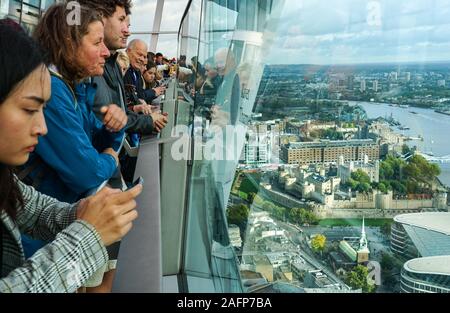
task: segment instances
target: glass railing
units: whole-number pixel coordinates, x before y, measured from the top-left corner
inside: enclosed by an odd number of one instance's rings
[[[187,125],[178,125],[174,133],[188,135],[190,143],[185,155],[189,163],[187,182],[186,218],[183,248],[183,273],[186,279],[181,291],[198,292],[243,292],[239,261],[228,231],[231,226],[228,219],[228,202],[236,170],[240,159],[260,80],[263,72],[262,55],[272,43],[283,1],[260,0],[256,1],[208,1],[195,0],[190,1],[179,32],[178,63],[179,106],[189,105],[192,112]],[[245,231],[245,220],[235,221],[243,232]]]

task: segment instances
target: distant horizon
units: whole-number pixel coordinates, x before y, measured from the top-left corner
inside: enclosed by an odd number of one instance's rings
[[[383,62],[378,62],[356,63],[326,63],[322,64],[312,63],[281,63],[277,64],[273,63],[266,63],[265,66],[290,66],[294,65],[298,66],[302,65],[307,66],[351,66],[374,65],[406,65],[429,64],[450,64],[450,59],[448,60],[439,60],[435,61],[431,60],[423,61],[403,61],[397,62],[393,61]]]

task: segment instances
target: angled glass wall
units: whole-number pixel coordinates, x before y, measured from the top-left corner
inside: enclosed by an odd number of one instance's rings
[[[188,156],[190,163],[187,194],[187,211],[183,257],[184,291],[195,292],[243,292],[239,268],[239,262],[228,233],[227,206],[234,177],[240,158],[247,131],[247,123],[252,113],[257,91],[264,67],[262,63],[262,54],[272,43],[283,1],[260,0],[256,1],[194,1],[190,3],[189,13],[185,16],[179,35],[179,57],[178,82],[183,91],[178,95],[184,101],[191,104],[192,112],[188,127],[183,130],[189,133],[191,139]]]

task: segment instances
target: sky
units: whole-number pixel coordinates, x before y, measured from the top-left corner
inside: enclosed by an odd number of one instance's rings
[[[276,41],[266,62],[276,64],[284,63],[289,64],[335,64],[358,63],[398,62],[435,61],[450,60],[450,0],[335,0],[331,1],[325,0],[287,0],[281,17]]]
[[[450,0],[286,0],[280,19],[273,46],[267,54],[265,61],[270,64],[333,64],[399,62],[443,61],[450,60]],[[134,0],[132,31],[151,30],[153,23],[153,17],[143,13],[156,10],[156,0]],[[177,30],[187,0],[166,0],[166,8],[163,18],[162,30]],[[172,43],[176,36],[165,35],[165,38],[161,37],[160,50],[176,51]]]

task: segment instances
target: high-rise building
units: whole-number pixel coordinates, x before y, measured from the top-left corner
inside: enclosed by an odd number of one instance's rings
[[[269,130],[269,125],[262,123],[250,125],[248,131],[246,141],[244,146],[243,157],[245,164],[251,165],[262,164],[266,164],[270,162],[271,156],[272,144],[271,139],[272,137]]]
[[[373,90],[374,92],[378,92],[378,80],[374,80],[373,83]]]
[[[347,78],[347,89],[351,91],[355,90],[354,89],[354,75],[349,75]]]
[[[366,83],[365,79],[362,79],[361,81],[360,90],[361,92],[365,92],[366,90]]]
[[[398,72],[391,72],[390,75],[390,79],[394,81],[397,81],[398,79]]]
[[[407,82],[411,81],[411,73],[410,72],[406,72],[405,74],[405,78]]]

